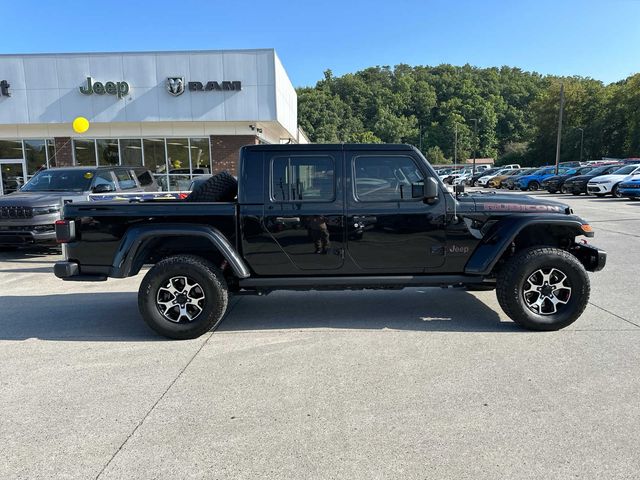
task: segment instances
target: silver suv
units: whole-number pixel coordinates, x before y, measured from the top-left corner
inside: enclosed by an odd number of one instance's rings
[[[92,193],[98,193],[158,191],[158,186],[149,170],[139,167],[115,166],[111,167],[64,167],[41,170],[16,192],[0,197],[0,248],[32,245],[36,244],[55,245],[55,221],[59,219],[63,199],[74,201],[87,200],[87,196]]]

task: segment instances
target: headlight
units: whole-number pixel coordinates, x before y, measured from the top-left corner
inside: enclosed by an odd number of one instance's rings
[[[33,214],[34,216],[39,215],[45,215],[50,214],[57,213],[61,210],[59,205],[51,205],[53,206],[38,207],[34,207],[33,210]]]

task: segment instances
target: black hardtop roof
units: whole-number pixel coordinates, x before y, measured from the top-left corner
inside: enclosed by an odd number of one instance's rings
[[[111,166],[68,166],[52,167],[42,170],[61,170],[65,169],[70,170],[104,170],[124,168],[146,168],[139,165],[113,165]]]
[[[249,145],[242,148],[253,151],[295,151],[297,152],[326,150],[333,151],[339,151],[343,150],[347,151],[354,150],[389,151],[417,151],[416,147],[406,144],[355,144],[351,143],[335,144],[320,144],[315,143],[311,144],[281,144]]]

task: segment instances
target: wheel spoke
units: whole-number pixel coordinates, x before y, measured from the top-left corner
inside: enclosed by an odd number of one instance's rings
[[[552,267],[550,268],[541,268],[532,273],[523,284],[522,293],[524,300],[528,308],[539,315],[552,315],[558,312],[558,308],[568,303],[571,296],[572,291],[569,280],[566,274],[557,268]]]
[[[204,308],[205,296],[204,289],[195,281],[185,276],[177,276],[169,279],[167,283],[157,290],[156,304],[161,314],[168,320],[176,323],[193,321],[203,312]]]

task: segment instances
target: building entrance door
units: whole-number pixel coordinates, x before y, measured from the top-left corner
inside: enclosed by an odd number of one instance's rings
[[[17,191],[26,181],[26,173],[25,162],[21,158],[16,160],[0,160],[0,195],[5,195]]]

